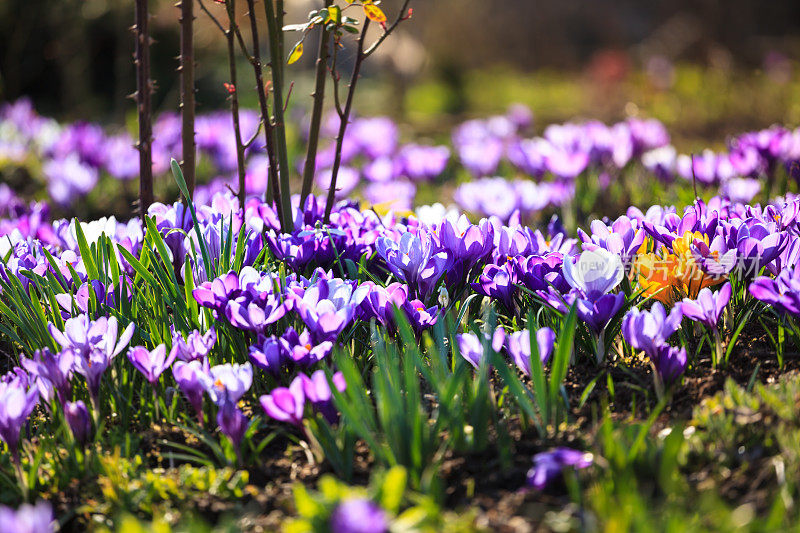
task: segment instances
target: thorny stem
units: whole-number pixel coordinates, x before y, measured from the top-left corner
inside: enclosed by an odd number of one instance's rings
[[[153,202],[152,145],[151,100],[152,83],[150,79],[150,63],[148,17],[148,0],[135,0],[135,50],[134,59],[137,75],[137,87],[136,96],[139,132],[138,140],[136,147],[139,152],[140,177],[139,184],[139,215],[143,222],[148,209]]]
[[[254,6],[254,0],[247,0],[253,45],[252,63],[256,80],[258,97],[262,121],[264,125],[264,129],[268,162],[268,171],[269,177],[266,201],[271,204],[280,188],[278,174],[278,168],[275,158],[275,149],[273,139],[273,129],[268,108],[263,77],[263,70],[260,56],[258,30]],[[275,202],[279,220],[283,221],[281,202]]]
[[[184,200],[188,202],[192,200],[195,184],[196,153],[195,148],[195,110],[194,75],[193,24],[194,19],[193,8],[193,0],[180,0],[181,16],[180,20],[181,34],[181,52],[179,69],[181,76],[181,101],[180,105],[182,118],[182,169],[190,197]]]
[[[326,204],[324,219],[324,223],[328,224],[335,197],[336,181],[341,161],[342,148],[357,83],[360,72],[361,66],[365,58],[363,51],[367,32],[370,23],[370,19],[366,18],[360,35],[358,41],[358,47],[354,65],[344,109],[340,115],[340,123],[338,133],[336,140],[334,164],[332,168],[331,179]]]
[[[272,76],[273,108],[275,119],[274,129],[277,146],[276,146],[279,162],[279,187],[274,187],[276,204],[280,205],[279,213],[283,232],[291,231],[293,225],[291,207],[291,194],[289,180],[289,170],[284,113],[283,84],[283,0],[277,0],[277,6],[273,6],[272,0],[265,0],[264,2],[270,46],[270,64]]]
[[[320,42],[318,56],[316,62],[315,85],[314,93],[312,94],[313,104],[306,156],[304,167],[300,204],[301,210],[305,204],[305,200],[311,191],[316,167],[316,159],[325,93],[325,87],[330,33],[323,23],[320,27]],[[325,0],[325,8],[332,6],[332,0]]]

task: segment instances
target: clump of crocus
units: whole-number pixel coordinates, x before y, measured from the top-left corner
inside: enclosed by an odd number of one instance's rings
[[[66,402],[64,405],[64,413],[66,420],[76,442],[84,447],[91,433],[91,422],[87,407],[83,401],[79,400],[75,402]]]
[[[271,393],[260,397],[260,403],[266,414],[272,418],[281,422],[286,422],[298,426],[302,426],[306,399],[304,391],[303,383],[301,379],[294,379],[288,388],[284,387],[278,387],[273,389]]]
[[[711,330],[715,340],[715,354],[713,360],[714,367],[721,362],[723,349],[718,326],[718,323],[723,313],[731,298],[732,288],[728,281],[717,293],[712,293],[709,288],[705,288],[700,291],[696,300],[685,298],[680,305],[682,313],[685,317],[703,324]]]
[[[550,451],[536,454],[533,459],[533,467],[527,472],[527,484],[539,490],[543,490],[548,485],[555,480],[560,478],[565,468],[570,467],[576,470],[588,467],[593,463],[593,455],[591,454],[568,448],[561,447]]]
[[[670,306],[677,297],[695,298],[702,289],[723,283],[736,264],[736,248],[729,249],[722,237],[717,235],[710,241],[707,233],[687,231],[681,235],[672,237],[669,249],[665,246],[656,252],[637,255],[634,265],[634,271],[638,278],[639,285],[644,289],[644,296],[654,298]]]
[[[385,533],[389,529],[388,517],[387,513],[372,501],[364,498],[350,498],[339,504],[331,515],[329,524],[331,533]]]

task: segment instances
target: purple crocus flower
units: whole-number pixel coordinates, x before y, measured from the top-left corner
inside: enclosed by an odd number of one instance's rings
[[[174,378],[179,387],[195,411],[202,425],[203,411],[203,394],[206,389],[205,385],[208,379],[210,372],[208,361],[204,360],[195,360],[187,362],[180,360],[176,361],[172,368]]]
[[[749,286],[749,291],[754,298],[767,303],[775,307],[781,311],[790,313],[796,316],[800,316],[800,268],[796,267],[791,269],[787,269],[780,272],[775,279],[765,276],[761,276],[755,279]]]
[[[64,414],[70,429],[75,439],[81,446],[85,445],[91,433],[91,420],[86,406],[83,401],[79,400],[75,402],[66,402],[64,405]]]
[[[275,388],[270,394],[261,396],[260,401],[262,407],[267,415],[276,420],[289,423],[298,426],[302,426],[305,404],[305,397],[302,380],[296,378],[288,388],[284,387]]]
[[[129,343],[134,331],[134,322],[130,323],[118,337],[118,323],[115,317],[102,317],[96,321],[91,321],[86,314],[66,320],[64,332],[59,331],[54,325],[49,324],[49,330],[54,339],[64,348],[72,351],[75,362],[75,370],[86,378],[87,384],[93,401],[97,401],[101,378],[110,363]]]
[[[681,310],[684,316],[694,321],[699,321],[711,329],[716,331],[718,322],[725,308],[730,301],[732,289],[730,282],[726,282],[717,293],[713,293],[708,287],[701,289],[696,300],[692,300],[688,298],[684,298],[680,305]]]
[[[208,356],[217,339],[216,331],[213,326],[204,334],[197,330],[192,331],[185,339],[180,333],[173,334],[173,344],[170,353],[171,357],[184,361],[203,360]]]
[[[284,350],[279,341],[274,335],[267,337],[263,335],[259,335],[257,342],[249,348],[249,355],[252,362],[258,367],[276,376],[280,373],[284,359]]]
[[[305,397],[320,414],[322,414],[328,423],[333,424],[337,423],[339,417],[333,402],[333,396],[328,379],[324,370],[321,369],[314,372],[310,377],[304,374],[299,374],[295,380],[300,379]],[[332,380],[337,390],[342,393],[346,388],[346,383],[343,375],[340,371],[332,375]]]
[[[458,334],[456,338],[460,355],[475,368],[478,369],[484,357],[484,344],[476,334],[469,333]],[[505,329],[499,326],[493,333],[490,344],[493,350],[499,353],[502,349],[506,339]],[[485,340],[489,340],[487,335]]]
[[[211,281],[204,282],[193,291],[193,295],[198,304],[202,306],[213,310],[216,318],[220,315],[224,315],[224,310],[228,302],[240,294],[240,282],[239,277],[235,271],[231,271]]]
[[[658,374],[663,382],[668,384],[673,382],[685,371],[688,361],[685,348],[681,347],[672,347],[666,344],[659,347],[655,355],[650,357],[655,367]]]
[[[527,484],[541,491],[549,484],[560,477],[565,467],[571,467],[577,470],[589,467],[593,462],[593,457],[591,453],[587,453],[564,447],[560,447],[553,450],[536,454],[533,459],[533,467],[527,472]]]
[[[263,332],[267,326],[276,322],[286,314],[286,304],[281,301],[280,297],[270,292],[259,295],[259,300],[254,300],[252,294],[244,295],[229,301],[225,309],[225,316],[233,326],[248,331]]]
[[[10,533],[53,533],[56,529],[57,524],[54,517],[51,505],[47,502],[42,500],[33,505],[27,504],[22,504],[16,511],[6,506],[0,506],[0,522],[2,531]]]
[[[626,299],[623,293],[605,294],[593,300],[581,298],[577,298],[577,315],[598,335],[602,332],[611,320],[625,303]]]
[[[561,292],[567,292],[571,289],[562,274],[563,254],[556,252],[552,252],[544,255],[534,255],[526,257],[514,257],[513,266],[516,278],[531,291],[546,290],[551,286]]]
[[[471,284],[472,288],[479,294],[498,300],[504,304],[509,309],[513,309],[514,305],[513,298],[517,291],[516,284],[517,281],[513,267],[511,263],[507,263],[503,266],[491,265],[487,265],[484,269],[477,282]]]
[[[330,353],[333,348],[333,342],[329,341],[325,341],[318,343],[312,342],[312,337],[308,330],[304,330],[300,334],[290,326],[278,340],[285,355],[296,364],[304,366],[310,366],[322,360]]]
[[[21,428],[38,402],[39,397],[38,390],[34,387],[29,387],[27,381],[22,379],[16,374],[9,372],[0,383],[0,437],[7,445],[14,461],[19,462],[19,453],[18,455],[20,432]]]
[[[109,360],[119,354],[130,341],[135,326],[132,321],[121,334],[117,337],[118,329],[118,323],[115,317],[103,317],[93,322],[87,314],[68,319],[65,323],[65,331],[60,331],[52,324],[48,324],[48,328],[55,341],[64,348],[72,349],[78,357],[85,357],[90,351],[101,351]]]
[[[235,404],[251,387],[253,378],[253,373],[251,363],[237,364],[232,364],[228,363],[211,367],[207,375],[203,377],[205,389],[211,399],[216,405],[220,405],[226,401],[231,402]]]
[[[313,285],[301,292],[290,295],[295,309],[309,329],[313,338],[316,342],[335,341],[339,334],[353,319],[357,306],[361,304],[368,291],[368,287],[357,287],[355,282],[333,278],[319,280]]]
[[[408,288],[405,284],[398,282],[392,283],[384,287],[368,281],[360,285],[368,289],[366,296],[359,307],[357,318],[368,321],[374,318],[381,324],[385,326],[390,332],[394,332],[395,324],[394,308],[402,306],[408,300]]]
[[[414,144],[407,144],[402,147],[399,152],[397,158],[397,162],[400,169],[400,173],[415,181],[427,180],[431,180],[441,175],[445,169],[450,157],[450,150],[445,146],[426,146]]]
[[[142,346],[138,346],[130,348],[127,355],[133,366],[143,374],[150,384],[154,386],[163,372],[171,366],[176,357],[176,353],[172,353],[168,356],[166,352],[166,346],[162,344],[151,351]]]
[[[447,271],[447,277],[448,283],[457,284],[464,282],[473,266],[481,263],[490,257],[493,249],[494,229],[488,220],[484,219],[477,225],[472,225],[464,214],[455,222],[444,218],[438,230],[438,237],[442,248],[448,252],[449,256]]]
[[[700,266],[703,272],[711,276],[716,276],[720,277],[728,275],[736,266],[737,258],[737,248],[729,248],[722,235],[717,235],[712,240],[709,246],[702,241],[695,238],[689,247],[692,255]]]
[[[217,422],[222,432],[230,439],[233,444],[238,456],[240,452],[241,443],[248,428],[249,420],[233,401],[224,401],[220,407],[217,414]]]
[[[532,349],[530,341],[531,334],[526,328],[510,335],[507,340],[507,345],[508,351],[518,368],[523,371],[526,375],[531,376],[531,359]],[[536,339],[539,355],[542,365],[546,364],[552,353],[556,336],[553,330],[547,327],[543,327],[536,331]]]
[[[437,283],[448,265],[448,254],[438,246],[428,231],[420,230],[416,235],[409,231],[402,234],[398,243],[387,237],[380,237],[376,243],[376,251],[385,260],[389,270],[401,280],[408,284],[412,293],[421,300],[426,300],[432,294]]]
[[[436,324],[438,317],[439,306],[426,307],[422,300],[406,300],[400,307],[414,330],[419,335],[424,330]]]
[[[623,320],[622,331],[625,340],[635,349],[644,351],[651,360],[655,360],[660,348],[665,345],[672,334],[679,328],[683,316],[680,306],[675,306],[668,316],[661,302],[655,301],[650,311],[641,311],[635,307],[628,311]]]
[[[600,248],[604,249],[620,257],[621,261],[625,264],[629,263],[642,245],[647,233],[639,226],[634,224],[632,220],[626,216],[621,216],[609,226],[598,220],[593,220],[590,226],[592,235],[587,234],[578,228],[578,234],[583,242],[583,249],[591,251]]]
[[[67,349],[57,354],[53,354],[48,348],[35,351],[32,359],[21,358],[20,364],[35,380],[41,396],[48,402],[52,400],[54,392],[58,397],[60,404],[68,400],[71,390],[72,371],[75,363],[73,351]]]
[[[778,257],[788,243],[789,235],[784,232],[775,232],[761,224],[755,224],[749,225],[745,223],[740,226],[732,238],[735,238],[735,245],[739,254],[739,259],[745,270],[742,275],[752,278],[756,276],[760,269]]]
[[[340,503],[332,513],[329,524],[331,533],[384,533],[388,531],[389,526],[387,513],[372,501],[364,498],[351,498]]]

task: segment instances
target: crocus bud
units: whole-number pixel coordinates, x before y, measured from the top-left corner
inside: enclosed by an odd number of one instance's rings
[[[86,442],[91,432],[91,422],[87,408],[83,401],[79,400],[75,402],[67,402],[64,407],[64,414],[75,440],[83,446]]]

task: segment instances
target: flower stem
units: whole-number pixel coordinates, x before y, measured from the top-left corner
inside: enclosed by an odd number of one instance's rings
[[[723,346],[719,331],[717,328],[714,328],[713,332],[715,344],[714,358],[712,362],[713,367],[715,368],[722,363],[723,355]]]

